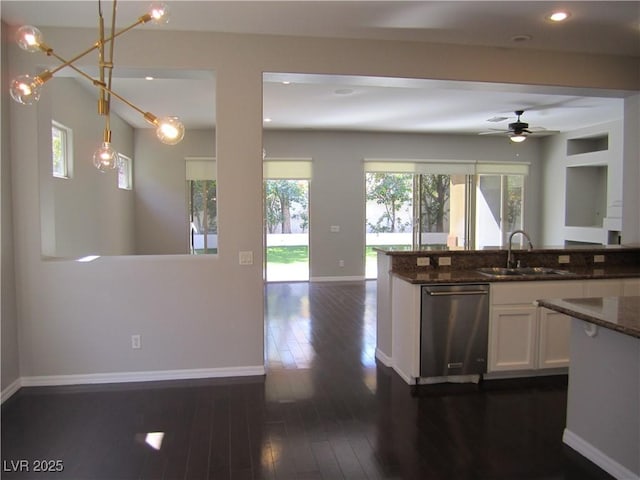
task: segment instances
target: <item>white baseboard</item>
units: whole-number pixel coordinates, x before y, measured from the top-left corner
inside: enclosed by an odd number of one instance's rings
[[[377,348],[376,347],[375,354],[375,358],[379,360],[384,366],[388,367],[392,367],[392,358],[387,355],[383,352]]]
[[[20,389],[22,385],[21,378],[18,378],[0,392],[0,404],[3,403],[16,393]]]
[[[130,372],[121,372],[94,374],[35,376],[21,378],[21,386],[27,387],[42,386],[58,386],[92,384],[122,383],[156,381],[195,379],[252,376],[265,375],[265,369],[263,365],[257,366],[213,368],[203,369],[191,369],[156,371]]]
[[[337,282],[358,281],[364,281],[366,277],[362,276],[321,276],[317,277],[310,277],[310,282]]]
[[[573,449],[617,479],[624,480],[640,480],[640,476],[614,460],[582,438],[569,430],[565,428],[563,435],[563,442]]]

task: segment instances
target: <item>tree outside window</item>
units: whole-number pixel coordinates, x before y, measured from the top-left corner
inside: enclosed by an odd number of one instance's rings
[[[57,122],[52,121],[52,173],[55,178],[71,178],[72,140],[72,133],[71,129]]]
[[[308,228],[309,222],[308,213],[308,181],[300,180],[285,180],[287,179],[275,180],[272,179],[265,182],[265,195],[266,223],[268,234],[278,233],[287,234],[293,233],[292,220],[297,224],[295,230],[304,233]]]

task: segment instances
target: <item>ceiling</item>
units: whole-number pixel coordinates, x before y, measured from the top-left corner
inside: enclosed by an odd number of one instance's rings
[[[170,23],[161,27],[145,25],[139,28],[330,37],[420,41],[442,43],[634,56],[640,57],[640,1],[491,2],[473,1],[263,1],[167,1],[171,11]],[[514,110],[525,110],[522,121],[554,131],[568,131],[622,117],[622,99],[597,96],[595,92],[515,85],[406,79],[288,74],[266,74],[264,85],[264,113],[271,121],[265,123],[265,128],[327,129],[478,134],[492,128],[502,129],[515,120]],[[214,78],[212,72],[158,71],[118,70],[116,51],[113,89],[127,99],[159,115],[170,113],[179,116],[188,128],[208,128],[215,124]],[[95,28],[97,1],[3,1],[0,6],[3,21],[13,25],[28,24],[43,26]],[[118,2],[118,24],[123,27],[138,18],[149,3],[129,0]],[[560,3],[572,13],[564,25],[553,24],[545,17]],[[138,114],[114,101],[113,109],[134,126],[146,126]],[[154,76],[152,94],[148,82],[141,78],[147,75]],[[110,11],[111,1],[102,1],[104,12]]]

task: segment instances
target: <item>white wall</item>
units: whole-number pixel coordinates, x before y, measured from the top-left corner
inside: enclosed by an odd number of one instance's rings
[[[47,154],[45,145],[33,136],[39,125],[38,110],[10,104],[14,237],[21,374],[26,383],[84,381],[100,373],[141,372],[146,375],[179,369],[206,374],[260,372],[263,362],[262,201],[262,75],[263,71],[373,75],[500,82],[524,82],[548,85],[621,89],[636,89],[638,61],[626,58],[569,54],[541,54],[536,51],[411,43],[276,37],[143,30],[131,32],[119,39],[117,57],[120,66],[215,70],[217,109],[216,153],[219,183],[219,255],[215,257],[164,256],[104,257],[88,264],[40,259],[40,205],[32,190],[38,183],[38,162]],[[94,30],[43,29],[48,42],[61,51],[73,51],[96,40]],[[8,73],[33,71],[37,63],[48,61],[10,47]],[[318,181],[328,181],[342,174],[355,175],[355,166],[332,162],[332,171],[318,172]],[[254,251],[254,266],[238,266],[239,251]],[[142,350],[130,350],[130,334],[142,334]],[[320,225],[345,220],[316,212]],[[335,244],[318,253],[329,258],[335,254]],[[355,254],[355,244],[344,245],[344,253]],[[349,199],[355,193],[341,191]]]
[[[623,125],[621,120],[549,137],[543,141],[544,172],[543,177],[542,203],[544,223],[543,228],[543,241],[545,245],[564,245],[565,240],[586,241],[596,243],[607,243],[606,228],[569,227],[565,226],[567,167],[585,165],[607,166],[607,216],[620,218],[621,210],[615,206],[622,202],[623,186]],[[608,150],[567,156],[567,140],[588,137],[603,134],[608,135]],[[585,188],[579,194],[589,196],[595,194]]]

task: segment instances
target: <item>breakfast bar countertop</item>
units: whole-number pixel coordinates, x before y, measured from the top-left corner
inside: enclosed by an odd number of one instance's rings
[[[619,297],[602,297],[555,299],[543,299],[537,301],[538,305],[570,316],[575,318],[634,337],[640,338],[640,296],[621,296]]]

